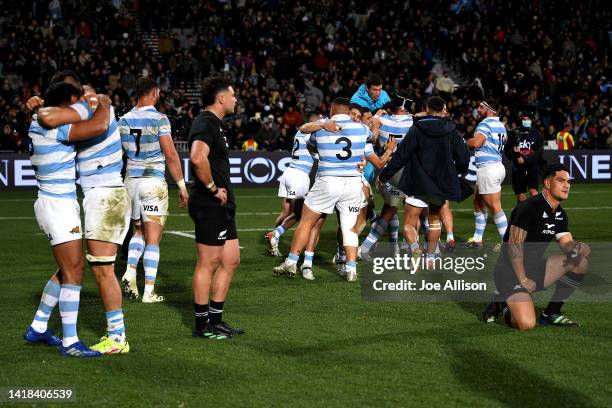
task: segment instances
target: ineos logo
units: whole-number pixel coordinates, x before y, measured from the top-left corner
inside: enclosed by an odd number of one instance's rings
[[[264,184],[272,181],[276,174],[276,167],[274,162],[270,159],[262,157],[256,157],[247,161],[244,167],[244,174],[246,178],[250,183],[259,184]]]

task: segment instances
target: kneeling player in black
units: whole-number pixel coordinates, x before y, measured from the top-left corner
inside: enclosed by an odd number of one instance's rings
[[[550,302],[539,318],[540,325],[578,326],[578,324],[561,314],[562,305],[582,282],[587,271],[587,258],[591,251],[587,244],[574,241],[568,229],[568,217],[559,204],[568,197],[570,186],[570,177],[566,168],[559,164],[548,166],[544,175],[544,185],[542,193],[523,201],[513,210],[501,253],[495,269],[496,298],[498,302],[490,304],[484,314],[485,321],[492,321],[502,308],[504,317],[508,325],[523,330],[535,328],[536,320],[534,304],[530,293],[546,289],[556,282],[556,289]],[[552,255],[544,258],[544,253],[554,237],[565,255]],[[506,307],[502,306],[505,300]]]
[[[220,77],[211,77],[204,82],[202,97],[206,109],[196,117],[190,129],[189,142],[191,164],[195,180],[189,202],[189,213],[195,224],[195,235],[197,251],[197,262],[193,277],[194,306],[196,327],[193,333],[194,337],[222,339],[245,333],[242,329],[232,328],[222,320],[223,307],[234,273],[240,262],[239,245],[234,217],[236,209],[235,200],[230,183],[229,160],[227,142],[223,132],[222,117],[233,112],[237,101],[230,81]]]

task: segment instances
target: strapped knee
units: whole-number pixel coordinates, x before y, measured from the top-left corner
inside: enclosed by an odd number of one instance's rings
[[[86,253],[86,258],[90,266],[102,266],[111,265],[115,264],[116,254],[111,256],[95,256],[88,253],[87,255]]]
[[[340,225],[342,233],[343,241],[344,246],[354,247],[358,247],[358,234],[354,230],[355,225],[357,220],[357,215],[342,213],[340,213]]]
[[[441,224],[439,222],[435,222],[433,223],[429,223],[429,230],[441,230]]]

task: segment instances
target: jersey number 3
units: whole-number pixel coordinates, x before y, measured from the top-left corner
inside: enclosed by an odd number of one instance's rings
[[[130,127],[130,135],[133,135],[135,138],[136,151],[135,156],[139,156],[140,150],[140,143],[142,132],[142,130],[140,129],[131,129]]]
[[[342,149],[342,151],[346,153],[346,155],[336,154],[336,157],[340,160],[347,160],[352,157],[352,152],[351,150],[352,144],[351,140],[345,137],[341,137],[341,138],[336,139],[335,144],[339,145],[341,143],[346,143],[346,147],[345,145]]]

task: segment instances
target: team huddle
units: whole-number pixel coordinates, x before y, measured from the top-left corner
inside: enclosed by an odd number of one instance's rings
[[[82,84],[72,71],[56,73],[42,99],[34,96],[26,105],[36,111],[29,132],[32,143],[31,160],[38,183],[38,197],[34,206],[37,222],[50,243],[58,267],[45,286],[35,317],[23,337],[28,342],[58,346],[62,356],[89,357],[129,352],[122,306],[122,290],[114,268],[117,251],[132,227],[133,235],[129,241],[127,267],[121,279],[124,293],[147,304],[165,301],[155,290],[162,232],[168,215],[168,189],[165,172],[166,166],[179,189],[179,205],[187,208],[194,223],[198,259],[193,276],[195,327],[193,337],[222,340],[246,333],[222,321],[223,306],[240,258],[235,216],[236,202],[231,188],[227,142],[223,133],[223,116],[233,114],[237,100],[230,81],[216,76],[205,80],[202,96],[204,109],[193,122],[189,137],[190,158],[195,182],[189,195],[167,117],[155,109],[161,92],[153,79],[141,78],[136,82],[137,105],[117,121],[109,98]],[[267,234],[270,255],[280,256],[279,239],[289,228],[298,223],[287,258],[273,270],[274,275],[296,277],[300,255],[305,254],[299,270],[303,279],[314,280],[313,257],[326,216],[335,212],[339,224],[334,262],[340,275],[350,282],[357,280],[357,259],[368,259],[375,245],[387,231],[394,254],[404,248],[412,257],[433,265],[443,251],[455,248],[450,200],[459,202],[474,194],[475,232],[465,245],[480,249],[489,212],[503,243],[495,277],[497,292],[484,314],[485,321],[495,321],[501,314],[510,326],[525,329],[534,328],[536,319],[531,293],[557,283],[557,292],[539,319],[540,324],[578,325],[560,313],[561,306],[585,277],[589,247],[572,239],[561,203],[569,195],[569,173],[561,166],[550,166],[545,173],[542,193],[529,181],[530,197],[516,207],[509,222],[501,206],[501,186],[506,174],[502,159],[508,134],[498,115],[501,106],[493,99],[483,100],[478,109],[481,120],[473,136],[465,142],[449,118],[444,99],[434,96],[426,99],[422,113],[408,114],[405,97],[390,98],[382,88],[382,80],[373,75],[350,100],[336,97],[327,120],[315,114],[295,135],[291,162],[280,179],[279,193],[283,206],[274,230]],[[91,348],[78,339],[77,322],[85,259],[89,264],[100,292],[107,322],[107,333]],[[524,242],[548,243],[555,237],[570,263],[562,256],[543,258],[544,251],[530,253],[522,247]],[[469,147],[475,149],[476,185],[474,190],[458,176],[466,172],[470,161]],[[49,317],[57,305],[62,323],[61,340],[48,327]],[[142,256],[145,286],[141,297],[137,284],[137,266]],[[382,196],[384,204],[378,215],[374,212],[374,187]],[[83,197],[84,226],[77,197],[77,169]],[[400,246],[398,209],[404,208],[403,242]],[[360,246],[358,237],[370,220],[371,229]],[[509,154],[522,164],[523,154],[518,149]],[[419,244],[419,229],[423,229],[427,245]],[[439,243],[443,225],[446,232],[445,243]],[[310,177],[316,162],[316,173],[312,187]],[[83,258],[83,236],[86,242],[86,254]]]
[[[159,88],[153,79],[141,78],[137,84],[138,105],[117,121],[108,96],[98,95],[89,85],[82,86],[74,73],[65,71],[54,76],[42,99],[34,97],[27,104],[32,109],[40,108],[34,116],[29,132],[32,143],[31,161],[38,181],[38,197],[34,206],[37,222],[51,244],[58,268],[47,283],[34,319],[24,336],[27,341],[58,346],[60,354],[65,356],[88,357],[129,352],[122,307],[122,292],[115,274],[114,265],[118,247],[123,244],[132,220],[135,232],[130,241],[127,270],[122,278],[125,292],[135,298],[140,297],[136,282],[136,267],[142,255],[146,281],[141,302],[152,303],[163,301],[163,297],[155,293],[154,288],[159,260],[159,244],[168,212],[168,190],[165,178],[166,165],[179,188],[180,206],[186,207],[188,196],[178,156],[171,137],[170,124],[166,116],[153,108],[159,98]],[[80,341],[77,332],[77,320],[84,267],[82,236],[86,241],[86,257],[99,288],[107,321],[107,332],[98,343],[90,348]],[[50,315],[58,303],[64,337],[58,338],[47,326]],[[80,206],[77,200],[76,169],[83,193],[84,229],[81,223]],[[122,174],[124,154],[127,159],[125,180]]]
[[[561,314],[561,305],[583,281],[587,268],[588,245],[573,240],[567,228],[566,215],[559,205],[569,194],[569,174],[562,165],[549,166],[544,173],[543,193],[537,194],[537,170],[523,168],[524,163],[539,164],[533,141],[520,140],[510,150],[506,148],[508,133],[498,114],[500,107],[496,100],[484,99],[477,108],[480,121],[472,137],[464,141],[449,118],[444,100],[434,96],[426,100],[423,112],[411,116],[405,109],[406,98],[398,97],[392,100],[382,89],[382,80],[373,75],[351,99],[339,98],[333,100],[329,119],[312,116],[295,136],[291,162],[281,178],[278,192],[282,205],[275,229],[266,234],[269,255],[280,256],[279,241],[288,228],[299,222],[286,259],[272,271],[277,276],[296,277],[301,252],[304,256],[300,268],[302,278],[314,281],[313,259],[321,228],[328,214],[336,212],[338,219],[337,252],[333,259],[339,275],[350,281],[357,281],[356,259],[369,259],[372,249],[387,231],[394,256],[403,248],[413,259],[412,265],[424,265],[432,270],[442,250],[452,251],[455,247],[452,212],[448,201],[462,201],[473,194],[475,227],[473,236],[464,244],[468,248],[482,248],[484,230],[490,212],[502,241],[493,247],[501,255],[495,270],[496,290],[493,301],[484,312],[483,320],[494,323],[502,313],[509,326],[524,329],[533,329],[536,320],[531,292],[545,289],[557,282],[557,289],[548,307],[540,314],[539,323],[573,327],[579,325]],[[504,152],[513,162],[513,186],[519,203],[509,223],[501,205],[501,189],[506,173],[502,159]],[[529,252],[523,249],[523,242],[549,243],[553,236],[566,255],[546,258],[543,250]],[[473,190],[457,176],[466,172],[470,160],[469,147],[475,151],[476,184]],[[373,210],[373,184],[383,198],[384,205],[377,216]],[[401,205],[404,210],[403,228],[404,242],[400,247],[398,240],[400,225],[397,212]],[[525,116],[517,136],[525,138],[532,123]],[[543,213],[542,219],[555,218],[555,224],[538,222],[527,209],[534,208],[530,211]],[[358,238],[368,219],[372,222],[370,231],[360,246]],[[419,245],[419,231],[422,227],[426,242],[425,246]],[[310,190],[310,174],[316,161],[318,165]],[[440,244],[442,224],[446,231],[446,244]],[[528,185],[531,198],[527,200],[524,191]],[[529,224],[521,219],[531,217]],[[565,256],[572,261],[564,263]]]

